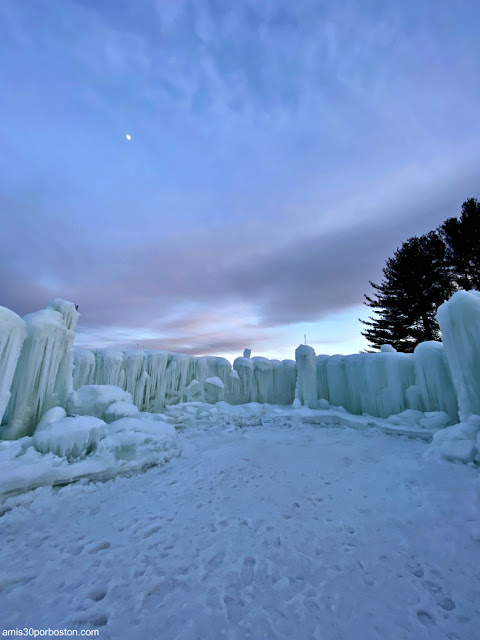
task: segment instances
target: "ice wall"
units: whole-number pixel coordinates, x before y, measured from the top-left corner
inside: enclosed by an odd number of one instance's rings
[[[472,414],[480,414],[480,293],[476,291],[468,291],[460,290],[439,307],[436,317],[442,332],[442,340],[451,371],[453,382],[457,394],[460,422],[466,422]]]
[[[360,415],[364,413],[380,417],[388,417],[407,408],[406,389],[415,382],[413,357],[408,354],[401,354],[393,352],[380,352],[382,353],[326,356],[318,356],[316,363],[317,380],[319,397],[325,399],[334,406],[342,406],[349,412]]]
[[[4,307],[0,306],[0,425],[10,398],[10,390],[20,353],[26,334],[26,329],[25,322],[16,314],[12,311]]]
[[[26,327],[26,337],[17,364],[11,387],[11,395],[7,409],[8,415],[7,429],[2,434],[3,439],[14,439],[32,434],[43,413],[54,406],[64,406],[66,399],[72,388],[73,350],[74,331],[79,315],[73,304],[59,299],[49,302],[45,309],[27,315],[24,319]]]
[[[94,354],[92,351],[85,349],[79,349],[74,352],[73,388],[76,389],[85,385],[93,385],[95,380],[96,362],[97,362]]]
[[[82,349],[75,352],[74,390],[86,385],[103,385],[108,384],[118,386],[130,393],[139,410],[156,412],[161,411],[165,406],[187,401],[206,401],[206,396],[213,397],[211,383],[205,384],[208,379],[217,378],[223,383],[223,396],[230,404],[241,404],[255,401],[276,404],[292,404],[294,397],[296,378],[296,365],[294,361],[268,360],[264,358],[236,358],[233,368],[226,358],[212,356],[196,357],[159,351],[95,349],[89,350]]]
[[[453,421],[457,421],[458,413],[457,395],[452,380],[450,368],[443,344],[439,342],[429,341],[417,345],[414,352],[415,384],[419,391],[420,407],[410,406],[427,412],[436,411],[443,411],[449,415]]]
[[[451,378],[449,365],[441,343],[431,342],[419,345],[413,354],[401,354],[390,348],[384,349],[379,353],[367,353],[348,355],[322,355],[316,356],[312,348],[302,344],[296,351],[298,373],[297,388],[297,396],[301,402],[311,407],[317,406],[317,400],[323,399],[333,406],[341,406],[351,413],[360,415],[364,413],[385,418],[408,409],[416,409],[422,411],[444,411],[450,416],[452,424],[457,418],[457,406],[455,390]]]
[[[297,362],[270,360],[261,357],[236,359],[232,367],[223,357],[198,357],[153,350],[82,349],[73,354],[72,346],[78,315],[74,305],[61,299],[52,300],[45,309],[29,315],[23,320],[7,309],[0,307],[0,415],[6,425],[1,437],[16,438],[31,434],[43,413],[52,407],[63,406],[70,391],[86,385],[115,385],[128,392],[140,410],[158,412],[168,405],[186,401],[203,401],[220,397],[232,404],[255,402],[289,405],[297,398],[305,404],[314,408],[322,400],[356,414],[366,413],[382,418],[412,409],[428,412],[444,412],[450,416],[450,423],[467,420],[473,414],[480,415],[480,293],[459,291],[438,310],[438,318],[443,335],[443,343],[429,342],[419,345],[413,354],[400,354],[386,344],[381,353],[327,356],[317,356],[311,347],[302,344],[296,351]]]

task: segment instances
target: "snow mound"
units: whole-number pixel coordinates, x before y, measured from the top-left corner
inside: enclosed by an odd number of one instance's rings
[[[232,405],[224,401],[220,401],[213,405],[202,402],[183,403],[168,407],[163,414],[158,414],[158,416],[172,424],[179,430],[189,428],[201,430],[211,428],[226,429],[227,431],[232,429],[250,427],[256,427],[266,424],[279,428],[288,428],[301,425],[301,419],[288,407],[272,405],[266,403],[262,404],[255,402],[239,405]]]
[[[45,454],[52,453],[57,456],[71,459],[83,457],[94,451],[99,441],[104,436],[105,428],[105,422],[95,417],[87,416],[79,416],[77,417],[65,417],[50,424],[35,432],[33,439],[33,443],[38,452]]]
[[[74,482],[81,479],[94,480],[107,480],[121,474],[139,472],[149,467],[165,463],[180,452],[174,427],[159,420],[157,416],[144,414],[141,419],[125,418],[115,421],[108,425],[100,419],[89,416],[67,417],[56,421],[35,432],[34,437],[26,437],[13,441],[0,441],[0,497],[29,490],[42,486],[52,486]]]
[[[156,420],[142,420],[135,418],[123,418],[109,424],[107,436],[99,444],[99,453],[113,454],[116,460],[137,461],[143,465],[150,464],[156,464],[165,458],[164,454],[172,452],[177,446],[177,438],[175,428],[170,424]]]
[[[133,406],[132,395],[119,387],[112,385],[85,385],[69,395],[67,403],[67,413],[75,415],[79,415],[94,416],[103,420],[107,410],[113,403],[122,402]]]
[[[139,411],[137,407],[134,405],[124,401],[117,401],[110,405],[106,410],[104,415],[104,419],[106,423],[111,423],[122,418],[134,417],[134,416],[138,415]]]
[[[46,428],[53,423],[66,417],[67,414],[64,408],[60,407],[53,407],[44,413],[36,427],[35,431],[37,432]]]
[[[468,420],[449,427],[438,430],[433,436],[432,442],[425,455],[439,457],[447,460],[465,463],[480,462],[480,415],[471,415]]]
[[[224,389],[224,385],[222,381],[217,376],[213,376],[215,377],[206,378],[205,382],[217,387],[221,389]]]
[[[447,413],[440,411],[433,411],[431,412],[425,412],[425,417],[419,420],[419,424],[423,427],[427,429],[442,429],[448,425],[450,421],[450,417]]]
[[[213,404],[224,399],[225,395],[225,388],[223,383],[221,379],[217,376],[213,376],[205,379],[204,387],[205,399],[207,403],[211,403]]]

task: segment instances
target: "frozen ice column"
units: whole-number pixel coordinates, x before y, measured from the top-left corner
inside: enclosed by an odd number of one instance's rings
[[[10,390],[14,375],[17,363],[26,334],[25,322],[16,314],[12,311],[0,305],[0,425],[10,397]]]
[[[317,379],[316,366],[316,355],[314,349],[307,345],[300,345],[295,352],[295,357],[297,368],[297,373],[296,396],[302,403],[310,408],[316,408],[318,403]]]
[[[68,394],[72,389],[73,351],[74,331],[79,315],[73,304],[57,298],[48,304],[45,309],[30,314],[24,317],[27,333],[12,382],[11,395],[8,407],[8,426],[3,435],[3,439],[15,439],[32,434],[43,413],[54,406],[64,406]]]
[[[480,414],[480,293],[476,291],[469,291],[459,290],[450,299],[439,307],[436,317],[442,332],[442,340],[457,394],[460,421],[465,423],[472,414]]]

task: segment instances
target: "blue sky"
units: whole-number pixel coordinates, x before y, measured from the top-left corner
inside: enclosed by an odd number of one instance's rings
[[[160,348],[196,354],[237,355],[250,346],[254,355],[289,358],[305,334],[318,353],[351,353],[365,347],[358,317],[366,318],[369,310],[361,304],[371,281],[379,281],[385,260],[408,236],[426,232],[458,212],[464,199],[479,195],[480,153],[480,6],[476,1],[410,0],[247,1],[243,0],[2,0],[0,7],[0,212],[0,303],[23,315],[44,306],[50,298],[60,296],[78,303],[82,314],[77,339],[81,345]]]

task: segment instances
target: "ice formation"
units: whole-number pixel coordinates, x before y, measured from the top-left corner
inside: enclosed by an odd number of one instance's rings
[[[130,393],[114,385],[85,385],[69,395],[67,402],[67,412],[73,415],[92,416],[103,419],[107,411],[111,405],[121,403],[132,405],[133,401]]]
[[[296,389],[296,396],[305,406],[316,409],[318,401],[318,388],[315,357],[315,352],[312,347],[305,345],[300,345],[295,352],[298,373]]]
[[[422,412],[441,412],[443,422],[447,414],[450,425],[457,420],[457,407],[455,389],[452,382],[448,363],[441,344],[432,342],[419,345],[413,354],[398,353],[391,348],[384,349],[379,353],[367,353],[348,355],[316,355],[312,348],[301,344],[296,351],[297,367],[297,397],[300,402],[312,408],[320,407],[323,400],[332,405],[344,407],[348,412],[358,415],[366,414],[385,418],[410,410]]]
[[[50,409],[45,412],[42,416],[39,422],[36,427],[35,432],[40,431],[47,428],[53,423],[66,417],[67,417],[67,413],[63,407],[58,407],[58,406]]]
[[[457,398],[443,344],[439,342],[430,341],[419,344],[414,350],[415,382],[420,391],[421,405],[421,410],[429,412],[434,411],[443,411],[455,420],[458,413]]]
[[[84,421],[71,422],[66,415],[94,417],[109,424],[132,424],[121,420],[142,420],[143,412],[166,413],[189,402],[192,409],[206,402],[215,407],[238,405],[249,406],[293,405],[293,410],[314,411],[335,412],[334,421],[344,412],[363,417],[358,424],[368,424],[371,417],[387,419],[382,428],[408,432],[424,430],[426,440],[437,430],[443,431],[433,439],[431,450],[448,459],[480,462],[480,452],[477,440],[480,422],[480,293],[460,291],[438,309],[438,318],[444,342],[426,342],[418,345],[413,354],[398,353],[389,345],[384,345],[379,353],[329,356],[316,354],[312,347],[301,344],[296,351],[296,361],[250,357],[249,349],[231,365],[225,358],[211,356],[197,357],[152,350],[84,349],[73,352],[74,329],[79,316],[73,304],[60,299],[52,300],[45,309],[21,318],[0,306],[0,413],[4,413],[2,439],[15,439],[34,434],[39,443],[45,442],[48,432],[55,433],[63,424],[80,429]],[[56,452],[68,451],[61,441]]]
[[[33,437],[33,443],[36,449],[43,454],[52,453],[57,456],[69,459],[85,456],[92,452],[104,435],[106,426],[104,421],[92,416],[80,416],[76,417],[65,417],[53,422],[41,429],[36,430]]]
[[[49,408],[64,404],[72,386],[73,352],[74,331],[79,315],[73,304],[59,299],[49,302],[45,309],[27,315],[24,319],[26,326],[26,337],[17,364],[11,387],[11,396],[8,406],[8,426],[1,436],[5,439],[13,439],[32,434],[42,414]]]
[[[77,349],[74,354],[73,388],[77,389],[82,386],[95,384],[97,360],[93,351],[85,349]]]
[[[214,404],[219,401],[223,401],[225,396],[225,387],[222,381],[216,376],[210,377],[205,379],[205,398],[206,402]]]
[[[196,357],[159,351],[95,349],[89,350],[81,349],[75,353],[75,368],[73,378],[73,385],[75,389],[85,385],[113,385],[123,388],[131,394],[134,404],[142,411],[159,412],[166,406],[187,401],[202,401],[208,396],[212,402],[224,399],[233,404],[257,401],[279,404],[289,404],[293,403],[296,377],[296,363],[287,359],[282,362],[259,357],[253,358],[236,358],[233,368],[226,358],[212,356]],[[223,385],[223,394],[211,388],[210,378],[217,378]]]
[[[457,292],[446,302],[439,307],[437,314],[437,319],[442,332],[442,340],[450,367],[458,401],[459,415],[461,422],[467,420],[471,414],[480,414],[480,293],[476,291],[461,291]]]
[[[98,447],[99,455],[103,452],[114,455],[117,460],[136,461],[142,461],[143,465],[157,464],[164,459],[166,454],[170,453],[170,456],[178,453],[177,446],[177,435],[173,426],[162,421],[148,419],[124,418],[109,424],[105,438],[101,440]]]
[[[105,410],[104,417],[105,422],[109,423],[113,422],[122,418],[133,417],[137,416],[139,412],[138,408],[132,403],[124,401],[117,401],[112,404]]]
[[[25,322],[16,314],[12,311],[4,307],[0,306],[0,425],[10,398],[10,389],[19,357],[26,334]]]
[[[24,437],[14,441],[0,440],[0,498],[37,487],[70,483],[83,478],[105,480],[127,472],[139,471],[148,467],[165,463],[174,456],[179,455],[177,435],[173,426],[147,413],[140,419],[124,418],[108,424],[97,418],[89,416],[63,417],[37,429],[33,437]],[[55,415],[49,412],[49,421]]]
[[[476,291],[461,291],[455,293],[450,300],[441,305],[437,313],[437,319],[441,328],[444,347],[456,392],[460,422],[435,434],[427,455],[438,455],[442,458],[466,463],[474,461],[480,465],[480,318],[480,293]]]

